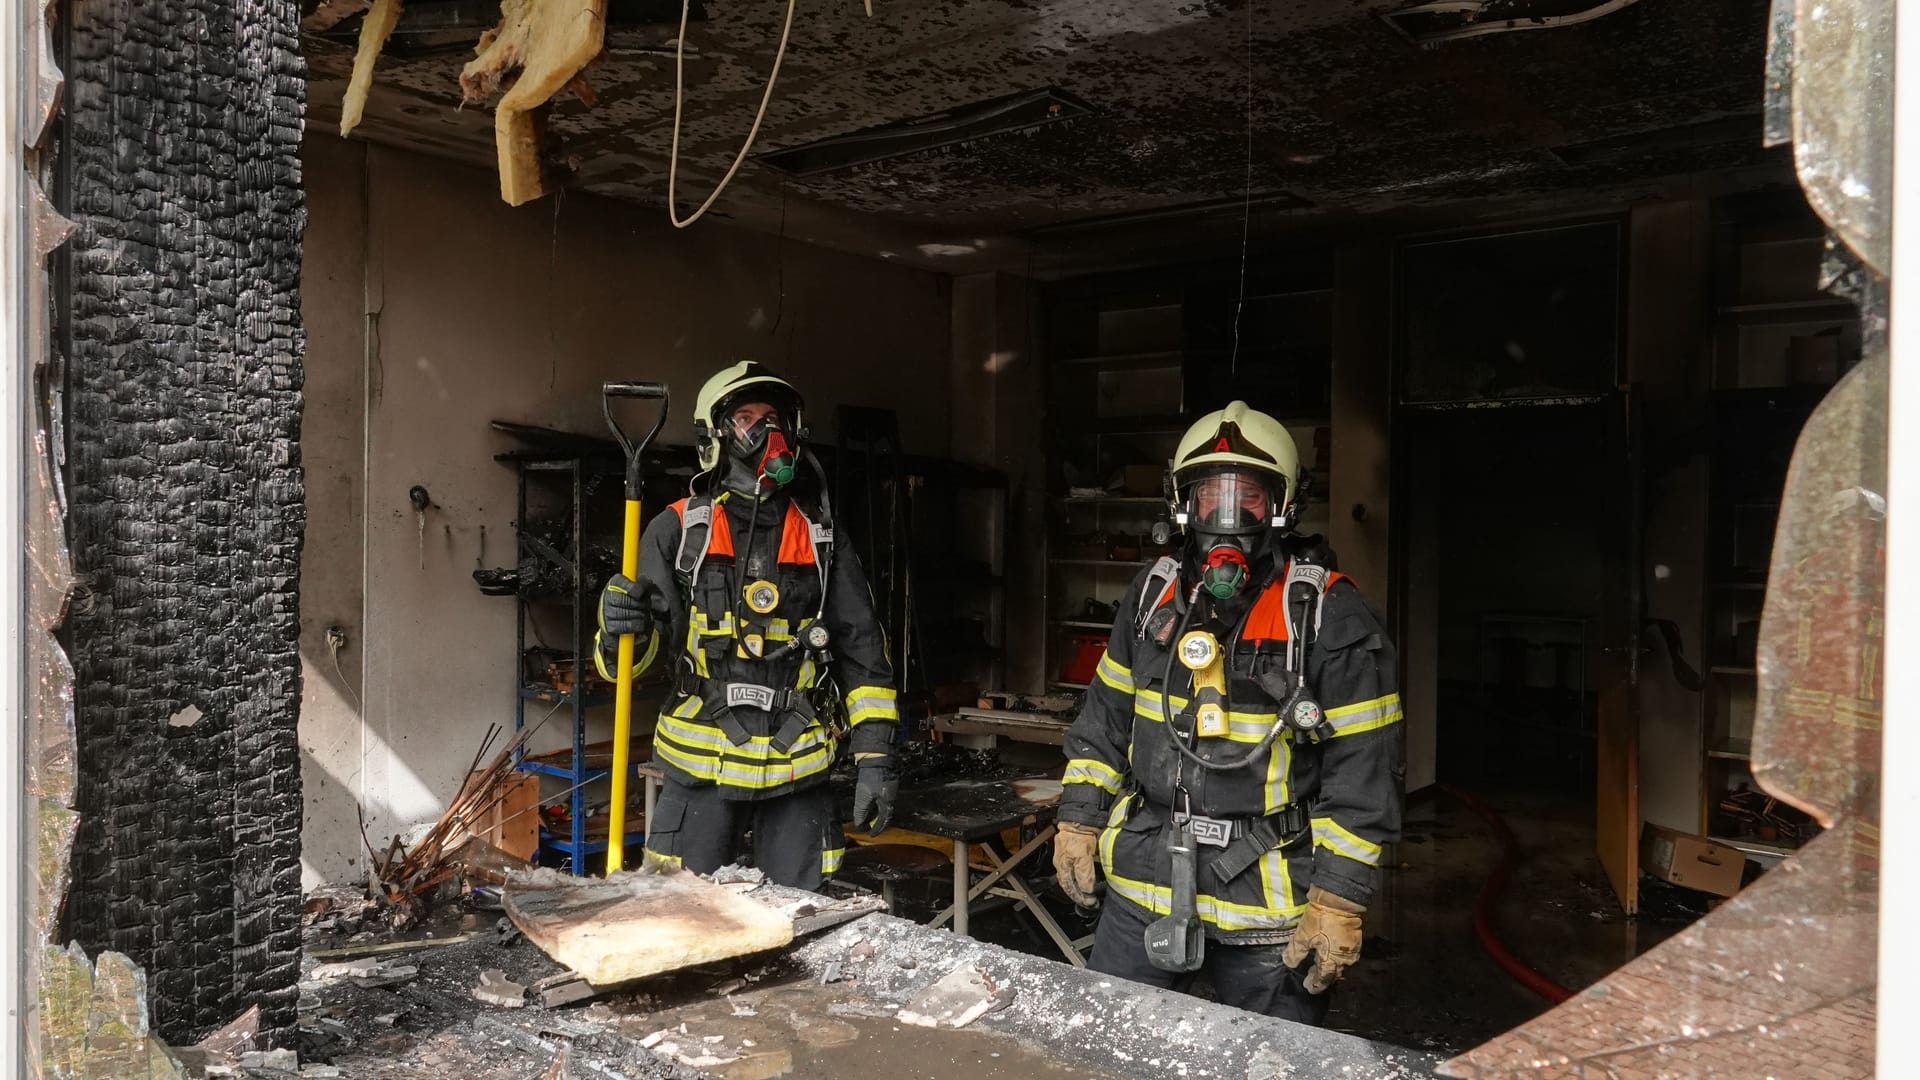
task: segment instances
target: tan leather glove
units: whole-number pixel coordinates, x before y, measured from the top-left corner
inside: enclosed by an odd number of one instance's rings
[[[1283,962],[1290,968],[1299,966],[1312,951],[1317,961],[1305,977],[1304,984],[1309,993],[1324,994],[1360,956],[1362,945],[1362,914],[1366,907],[1313,885],[1308,892],[1308,905],[1283,956]]]
[[[1098,901],[1094,894],[1100,829],[1082,822],[1059,822],[1054,842],[1054,863],[1060,887],[1079,907],[1095,907]]]

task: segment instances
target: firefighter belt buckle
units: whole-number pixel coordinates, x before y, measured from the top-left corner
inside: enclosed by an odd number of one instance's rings
[[[1224,849],[1231,843],[1233,830],[1231,822],[1204,816],[1175,812],[1174,817],[1175,825],[1184,824],[1188,827],[1195,842]]]
[[[730,708],[749,706],[765,711],[772,711],[776,701],[776,692],[771,688],[754,684],[732,683],[727,685],[726,702]]]

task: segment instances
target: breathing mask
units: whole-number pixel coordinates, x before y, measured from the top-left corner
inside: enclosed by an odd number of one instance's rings
[[[732,415],[717,420],[727,452],[726,485],[744,493],[765,493],[785,487],[796,478],[798,463],[798,439],[776,405],[760,402],[742,402],[734,406]]]
[[[1175,518],[1188,532],[1190,551],[1203,590],[1216,599],[1225,600],[1241,592],[1253,577],[1253,566],[1269,551],[1281,509],[1268,478],[1253,470],[1228,467],[1204,473],[1184,484],[1177,494]]]

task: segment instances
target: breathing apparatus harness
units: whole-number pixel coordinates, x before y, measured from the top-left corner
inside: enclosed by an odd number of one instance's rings
[[[833,514],[824,468],[805,443],[803,430],[789,443],[785,431],[763,419],[745,441],[747,450],[761,449],[745,543],[735,550],[729,613],[734,627],[733,638],[750,657],[772,665],[803,649],[816,666],[811,687],[771,687],[750,683],[727,682],[726,699],[714,720],[734,745],[746,745],[752,735],[730,712],[736,706],[751,706],[784,718],[770,740],[773,749],[785,754],[815,722],[823,723],[834,738],[845,737],[831,691],[832,634],[824,622],[834,548]],[[803,621],[787,641],[770,650],[750,614],[766,617],[779,607],[779,588],[770,578],[753,574],[751,567],[767,490],[783,488],[797,476],[796,460],[805,459],[818,481],[818,520],[808,520],[819,584],[819,599],[811,619]],[[690,588],[708,551],[713,513],[725,513],[717,496],[703,496],[687,506],[675,571],[684,587]],[[693,669],[692,660],[682,653],[681,673],[694,688],[706,680]],[[730,453],[720,468],[737,467],[738,457]]]
[[[1198,844],[1221,847],[1210,867],[1224,885],[1269,852],[1304,834],[1309,824],[1303,807],[1293,804],[1280,813],[1237,824],[1194,814],[1184,775],[1188,762],[1211,773],[1248,768],[1264,758],[1280,735],[1288,729],[1316,741],[1330,731],[1321,710],[1307,690],[1305,674],[1310,644],[1319,627],[1327,577],[1327,569],[1297,559],[1289,563],[1283,585],[1288,634],[1281,671],[1258,670],[1254,678],[1280,705],[1274,723],[1245,754],[1226,760],[1208,760],[1190,745],[1202,737],[1227,736],[1231,730],[1228,694],[1232,646],[1238,646],[1253,604],[1238,617],[1226,649],[1206,630],[1187,632],[1207,582],[1197,580],[1185,596],[1177,621],[1163,609],[1142,622],[1141,630],[1168,649],[1162,672],[1161,712],[1169,740],[1177,752],[1173,788],[1178,804],[1165,836],[1170,870],[1170,912],[1143,931],[1148,962],[1160,970],[1179,973],[1196,971],[1204,964],[1205,927],[1197,912]],[[1193,672],[1192,729],[1183,735],[1176,726],[1171,704],[1175,655]],[[1147,596],[1155,596],[1177,577],[1177,562],[1164,558],[1149,576]],[[1156,621],[1159,633],[1147,630]]]
[[[1246,754],[1227,760],[1203,759],[1189,744],[1199,738],[1228,735],[1228,650],[1205,631],[1187,632],[1205,582],[1196,582],[1186,597],[1174,630],[1164,639],[1153,633],[1154,618],[1150,615],[1143,628],[1159,643],[1171,645],[1163,662],[1161,711],[1172,743],[1184,759],[1207,771],[1226,772],[1251,766],[1262,759],[1275,740],[1288,728],[1317,741],[1328,724],[1307,687],[1305,675],[1310,646],[1320,627],[1327,577],[1327,569],[1296,559],[1289,563],[1283,585],[1289,634],[1280,671],[1259,670],[1253,678],[1281,705],[1273,724]],[[1176,657],[1195,674],[1191,707],[1195,720],[1193,728],[1183,736],[1176,725],[1171,706],[1173,667]],[[1229,639],[1238,646],[1248,613],[1242,614]],[[1149,575],[1148,588],[1152,589],[1156,577]]]
[[[1162,674],[1161,712],[1171,741],[1184,760],[1208,771],[1225,772],[1250,767],[1262,759],[1282,732],[1289,728],[1317,742],[1329,728],[1306,683],[1308,653],[1319,630],[1328,570],[1298,557],[1288,560],[1282,587],[1288,633],[1281,672],[1274,672],[1256,663],[1255,681],[1280,705],[1274,724],[1246,754],[1218,762],[1201,757],[1190,744],[1201,737],[1222,737],[1230,733],[1228,698],[1231,650],[1239,644],[1251,606],[1237,620],[1226,649],[1207,631],[1187,632],[1202,593],[1222,601],[1245,589],[1252,572],[1246,550],[1262,545],[1277,549],[1277,538],[1293,528],[1305,487],[1304,477],[1290,500],[1270,508],[1267,517],[1253,526],[1217,531],[1221,535],[1198,560],[1199,574],[1184,600],[1174,594],[1180,617],[1169,634],[1173,613],[1149,605],[1170,586],[1178,584],[1179,560],[1163,557],[1150,572],[1139,599],[1138,635],[1167,649]],[[1173,665],[1176,655],[1194,674],[1193,729],[1183,737],[1175,725],[1171,706]],[[1157,543],[1171,539],[1173,523],[1200,532],[1190,508],[1181,498],[1176,480],[1169,474],[1164,487],[1172,522],[1160,521],[1153,529]]]

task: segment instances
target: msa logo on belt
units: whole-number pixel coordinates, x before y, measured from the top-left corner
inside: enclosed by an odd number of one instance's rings
[[[750,706],[765,711],[771,711],[775,702],[775,693],[771,688],[752,684],[729,684],[727,690],[727,705],[731,707]]]
[[[1176,822],[1183,821],[1191,831],[1194,840],[1199,843],[1222,848],[1227,847],[1232,839],[1232,827],[1231,822],[1199,815],[1183,815],[1175,814]]]

